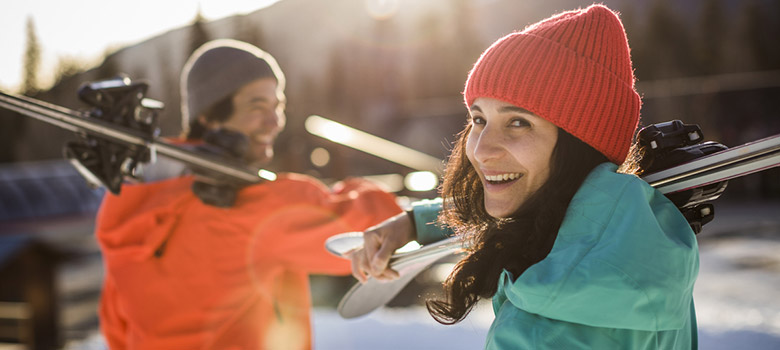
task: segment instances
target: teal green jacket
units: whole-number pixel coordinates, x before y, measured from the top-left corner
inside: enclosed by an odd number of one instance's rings
[[[698,271],[698,248],[694,233],[678,209],[662,194],[634,175],[617,174],[615,164],[605,163],[595,168],[572,199],[550,255],[517,277],[504,270],[492,302],[496,317],[489,331],[486,349],[697,349],[697,333],[692,294],[693,287]],[[420,215],[414,214],[423,241],[437,235],[436,230],[425,224],[426,213],[435,209],[436,201],[419,204]]]

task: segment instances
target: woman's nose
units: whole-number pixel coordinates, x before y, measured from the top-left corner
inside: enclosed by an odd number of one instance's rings
[[[486,127],[483,128],[478,136],[474,151],[474,155],[477,160],[482,163],[501,157],[503,153],[504,149],[501,145],[501,141],[502,139],[498,130],[493,130],[496,128]]]

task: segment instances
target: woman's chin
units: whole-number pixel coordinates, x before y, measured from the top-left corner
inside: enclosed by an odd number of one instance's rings
[[[494,203],[485,203],[485,207],[488,214],[492,217],[497,219],[506,218],[510,216],[516,210],[507,205],[501,205]]]

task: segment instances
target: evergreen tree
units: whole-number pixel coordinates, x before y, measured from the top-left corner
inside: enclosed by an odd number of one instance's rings
[[[104,58],[102,63],[97,69],[97,79],[103,80],[113,78],[117,76],[121,73],[116,53],[113,53],[108,50],[104,51]]]
[[[60,57],[58,61],[57,67],[55,71],[55,85],[57,85],[64,80],[70,77],[72,77],[84,71],[84,63],[77,59],[72,57]]]
[[[254,23],[250,18],[244,15],[234,16],[234,24],[233,37],[238,40],[246,42],[256,46],[264,50],[266,50],[264,38],[262,31],[259,26]]]
[[[210,40],[210,36],[208,32],[205,27],[206,22],[204,18],[201,13],[200,6],[190,27],[189,40],[189,53],[193,52],[202,45]]]
[[[24,137],[27,129],[27,119],[20,115],[11,111],[0,108],[0,163],[11,162],[17,161],[19,157],[17,153],[20,142]],[[20,89],[21,94],[32,95],[36,94],[39,90],[37,83],[37,76],[40,65],[40,54],[41,50],[35,30],[33,19],[28,16],[26,24],[26,41],[25,55],[23,59],[23,80]]]
[[[26,95],[30,95],[34,94],[39,90],[38,83],[38,72],[40,67],[41,55],[41,49],[38,40],[33,19],[31,16],[28,16],[26,23],[26,45],[24,58],[23,75],[23,79],[21,88],[21,92]]]

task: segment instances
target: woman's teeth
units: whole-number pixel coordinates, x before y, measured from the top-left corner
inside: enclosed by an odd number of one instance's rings
[[[506,174],[492,175],[485,175],[486,180],[492,183],[499,183],[508,182],[517,179],[521,177],[521,173],[504,173]]]

